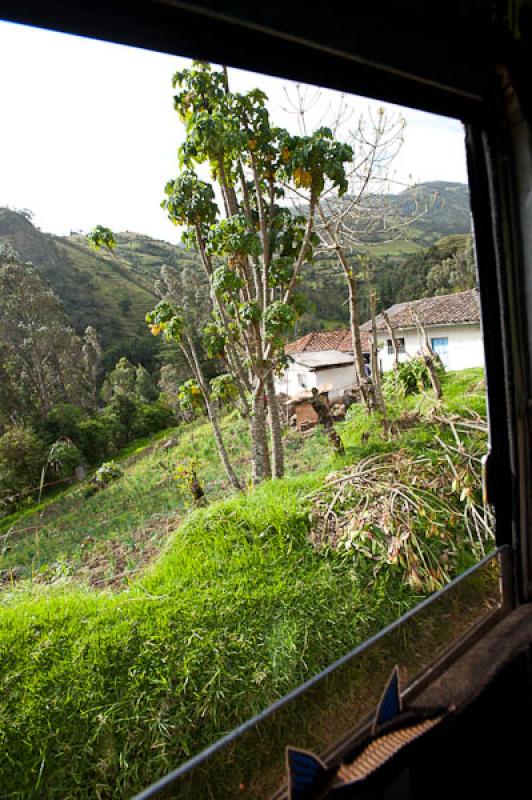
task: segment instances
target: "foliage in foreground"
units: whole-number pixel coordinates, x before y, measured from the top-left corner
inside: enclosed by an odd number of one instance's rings
[[[192,513],[174,535],[154,568],[124,592],[114,595],[61,588],[8,591],[0,617],[0,657],[3,683],[0,693],[0,786],[9,787],[6,797],[90,798],[127,797],[194,753],[414,605],[420,597],[396,571],[361,569],[359,563],[328,550],[317,552],[308,541],[310,495],[322,489],[324,473],[268,483],[247,496],[230,499]],[[396,449],[399,443],[382,441],[375,421],[357,414],[341,429],[348,455],[334,463],[339,471],[366,454]],[[447,411],[463,411],[461,404],[480,408],[483,393],[474,386],[480,375],[446,376]],[[400,445],[412,454],[428,451],[440,426],[424,424],[402,433]],[[464,528],[459,570],[473,560]],[[370,436],[365,451],[359,446],[362,431]]]
[[[114,597],[70,592],[44,592],[28,598],[14,598],[1,613],[0,643],[4,680],[2,695],[1,784],[13,787],[10,796],[77,797],[100,797],[127,796],[250,714],[255,712],[353,644],[353,636],[364,637],[369,631],[370,613],[375,614],[376,598],[365,598],[346,567],[315,555],[305,541],[307,523],[296,500],[309,481],[294,485],[268,486],[247,500],[231,500],[194,514],[178,532],[157,568],[131,591]],[[388,602],[382,613],[391,615]]]

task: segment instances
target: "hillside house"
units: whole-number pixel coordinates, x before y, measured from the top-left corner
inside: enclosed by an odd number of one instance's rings
[[[464,292],[400,303],[391,306],[386,312],[399,346],[399,360],[404,361],[420,354],[422,349],[420,334],[416,326],[415,317],[419,318],[425,329],[432,349],[440,357],[445,368],[449,370],[458,370],[466,368],[484,366],[484,356],[478,293],[473,289]],[[384,372],[394,368],[394,355],[392,341],[382,314],[376,318],[380,369]],[[371,331],[371,320],[360,327],[367,336]]]
[[[386,312],[399,345],[399,360],[403,361],[421,354],[421,338],[415,322],[416,314],[425,328],[431,347],[440,357],[445,367],[450,370],[484,366],[484,357],[478,294],[475,289],[464,292],[394,304]],[[276,392],[291,398],[306,390],[328,385],[328,398],[334,401],[355,386],[353,349],[350,330],[342,330],[313,332],[287,345],[284,351],[290,360],[282,376],[276,378]],[[394,356],[392,341],[382,314],[376,318],[380,368],[382,373],[393,368]],[[360,326],[365,361],[369,364],[371,344],[371,320]]]
[[[339,398],[355,385],[354,360],[350,332],[345,329],[341,330],[313,332],[286,346],[285,350],[289,363],[282,376],[276,379],[276,392],[292,398],[303,391],[327,385],[329,400]],[[369,359],[369,346],[370,338],[367,333],[362,333],[365,358]]]

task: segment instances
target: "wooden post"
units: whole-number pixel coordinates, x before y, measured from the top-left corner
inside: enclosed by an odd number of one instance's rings
[[[430,345],[426,330],[413,304],[410,308],[411,315],[414,320],[422,341],[422,356],[427,367],[434,392],[437,399],[442,399],[442,392],[441,383],[435,365],[435,354]]]
[[[395,332],[391,324],[387,313],[383,310],[382,316],[391,339],[394,356],[394,365],[397,366],[399,365],[399,347],[396,336],[395,337]]]

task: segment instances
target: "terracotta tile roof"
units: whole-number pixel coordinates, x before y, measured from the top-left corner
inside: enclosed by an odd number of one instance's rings
[[[285,346],[285,353],[289,355],[295,353],[312,352],[316,352],[328,350],[334,350],[342,352],[353,352],[351,336],[349,329],[342,329],[334,331],[319,331],[310,333],[293,342]],[[369,352],[370,346],[370,336],[366,333],[362,333],[362,344],[364,352]]]
[[[415,327],[415,321],[412,316],[411,309],[414,305],[417,314],[423,324],[428,326],[437,325],[473,323],[480,323],[480,310],[478,292],[474,289],[463,292],[395,304],[386,310],[391,324],[394,329],[411,328]],[[382,315],[377,315],[377,331],[387,331]],[[361,326],[362,331],[371,331],[371,321],[368,321]]]

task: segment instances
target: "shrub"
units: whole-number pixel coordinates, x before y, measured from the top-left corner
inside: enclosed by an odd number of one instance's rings
[[[78,427],[79,445],[86,459],[90,463],[98,463],[115,450],[116,426],[114,420],[103,414],[95,418],[90,418],[81,422]]]
[[[15,509],[33,489],[39,486],[42,468],[46,460],[46,448],[33,429],[25,425],[17,424],[7,427],[4,434],[0,439],[0,512],[9,512]]]
[[[125,446],[132,439],[137,416],[137,404],[132,398],[122,394],[118,394],[106,408],[103,415],[112,427],[114,432],[114,446],[119,448]]]
[[[131,433],[133,437],[140,437],[150,435],[170,426],[175,420],[174,414],[170,408],[162,403],[158,402],[150,404],[137,404],[135,420]]]
[[[118,396],[112,403],[105,407],[102,412],[95,417],[83,420],[79,423],[76,442],[88,463],[96,464],[126,445],[133,439],[153,434],[169,426],[175,422],[175,417],[171,409],[163,403],[159,402],[144,404],[123,396]]]
[[[383,383],[386,394],[392,397],[399,395],[406,396],[420,393],[431,387],[431,383],[429,371],[423,358],[416,357],[399,364],[391,371],[385,374]],[[443,373],[443,367],[438,358],[436,361],[436,367],[440,377]]]
[[[113,460],[102,464],[96,471],[92,479],[85,490],[85,497],[89,497],[123,476],[123,472]]]
[[[94,477],[94,481],[102,488],[112,482],[122,477],[124,473],[122,469],[113,461],[103,463],[97,470]]]
[[[80,439],[80,425],[87,419],[87,415],[85,411],[76,405],[65,403],[61,403],[54,407],[49,413],[44,421],[40,424],[39,429],[43,439],[49,444],[56,442],[61,439],[66,438],[70,440],[83,449]]]
[[[48,465],[54,477],[58,479],[65,478],[72,476],[75,470],[83,461],[83,455],[76,445],[68,439],[62,439],[55,442],[50,449],[48,456]]]

